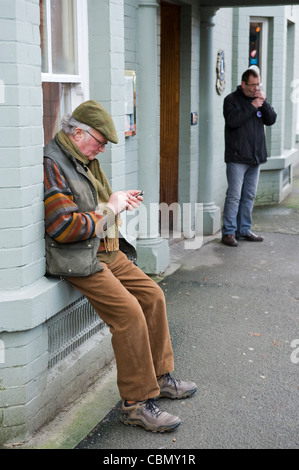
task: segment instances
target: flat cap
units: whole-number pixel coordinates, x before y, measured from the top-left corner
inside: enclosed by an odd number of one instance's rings
[[[109,141],[116,144],[118,143],[118,137],[115,128],[114,123],[110,115],[101,104],[94,100],[89,100],[82,103],[74,110],[72,114],[75,119],[81,123],[88,125],[99,132]]]

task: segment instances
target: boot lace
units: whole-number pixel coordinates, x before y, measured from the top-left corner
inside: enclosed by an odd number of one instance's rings
[[[178,385],[182,382],[178,380],[177,380],[172,377],[171,376],[168,372],[164,377],[166,378],[166,381],[172,383],[174,385],[176,392],[178,392],[177,385]]]
[[[145,408],[145,409],[149,411],[152,415],[158,417],[162,412],[156,404],[155,404],[153,399],[149,399],[146,401]]]

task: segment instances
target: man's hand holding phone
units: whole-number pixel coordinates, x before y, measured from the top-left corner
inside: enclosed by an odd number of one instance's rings
[[[141,204],[143,200],[143,196],[144,192],[137,190],[129,190],[125,191],[117,191],[111,195],[107,204],[107,207],[110,207],[116,215],[120,213],[125,210],[131,211],[137,208]]]

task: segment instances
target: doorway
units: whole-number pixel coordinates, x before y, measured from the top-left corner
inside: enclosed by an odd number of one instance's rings
[[[180,86],[180,7],[176,5],[161,2],[161,54],[160,77],[160,203],[165,203],[169,206],[174,203],[178,202],[179,153],[179,120]],[[170,213],[169,225],[171,228],[173,224],[172,217],[172,213]]]

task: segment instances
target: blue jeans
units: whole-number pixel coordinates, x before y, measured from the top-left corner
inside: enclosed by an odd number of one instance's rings
[[[223,235],[232,234],[238,237],[247,235],[250,231],[252,223],[252,213],[259,177],[260,169],[260,165],[255,166],[246,164],[236,163],[227,163],[227,168],[226,170],[228,185],[223,215],[223,224],[222,233]]]

